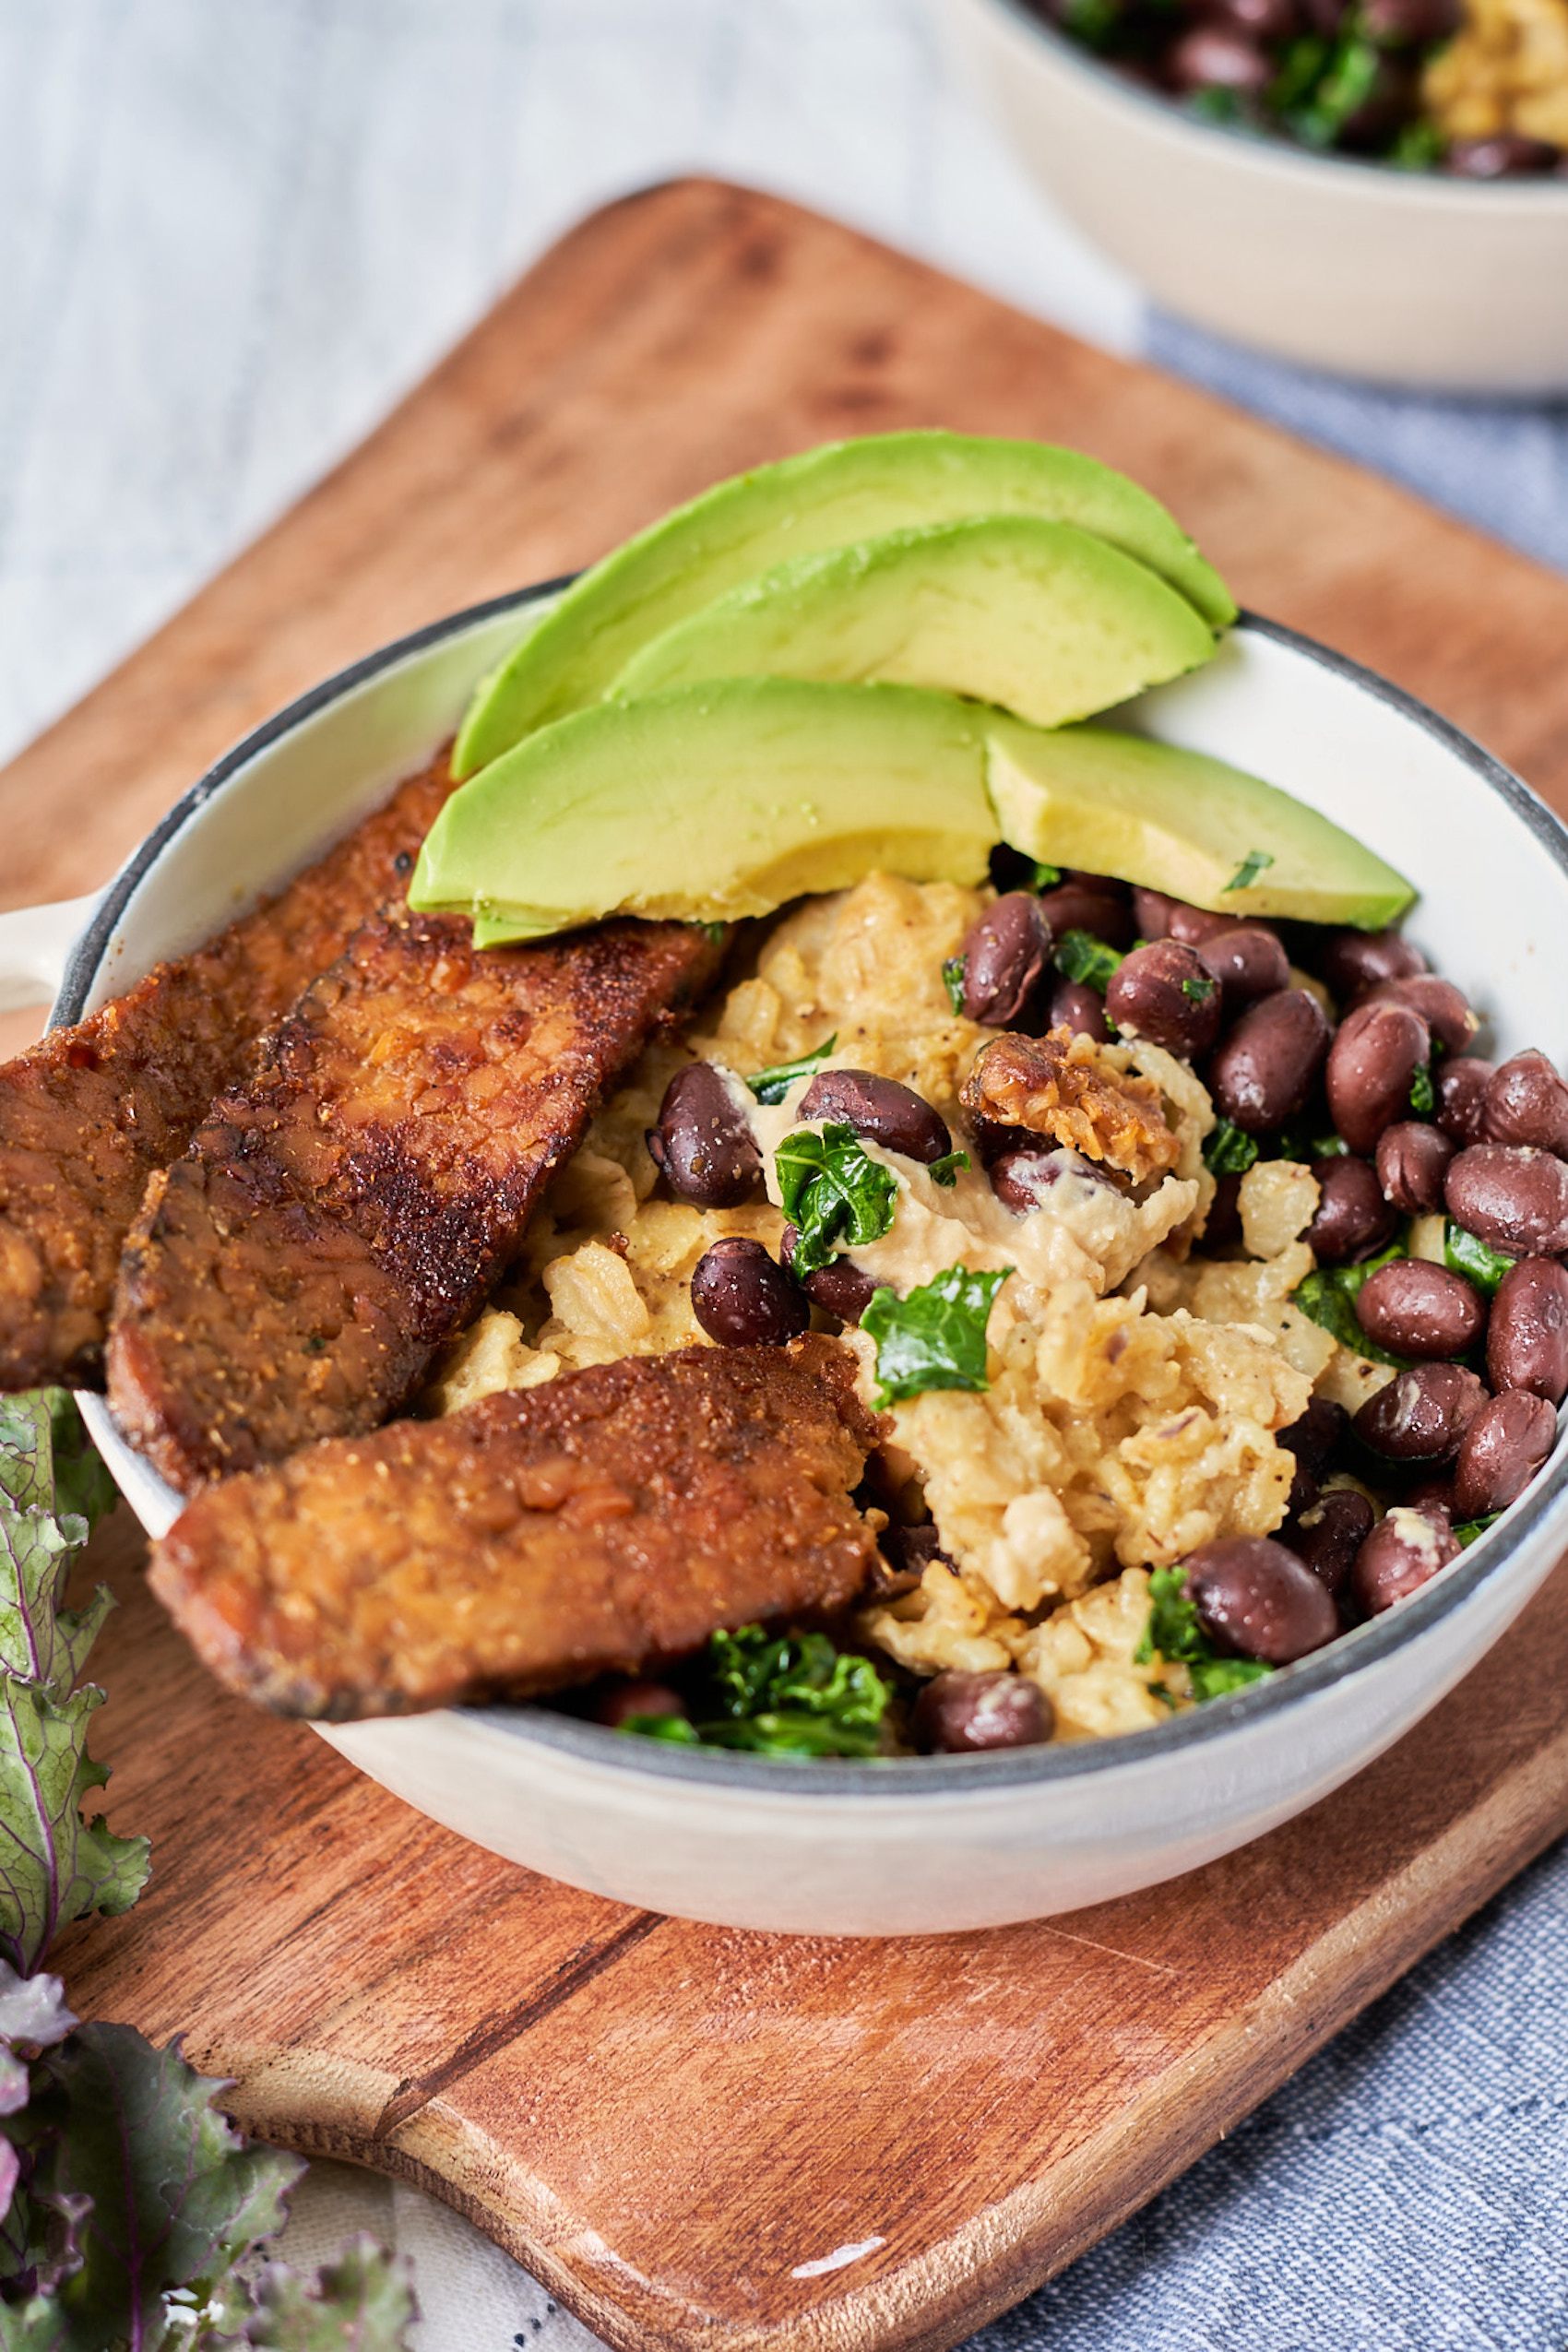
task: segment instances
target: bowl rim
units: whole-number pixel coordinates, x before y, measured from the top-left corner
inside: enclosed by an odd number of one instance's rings
[[[1336,174],[1348,189],[1358,188],[1408,208],[1430,201],[1454,210],[1483,207],[1514,216],[1521,212],[1568,213],[1568,177],[1550,174],[1485,182],[1430,172],[1406,172],[1387,164],[1333,152],[1319,153],[1288,141],[1206,122],[1184,112],[1177,101],[1139,87],[1039,17],[1020,0],[948,0],[948,6],[968,5],[1015,27],[1019,37],[1032,39],[1064,69],[1076,74],[1100,96],[1217,157],[1222,153],[1237,162],[1307,184],[1325,172]]]
[[[1500,1578],[1568,1494],[1568,1447],[1508,1512],[1507,1524],[1489,1532],[1427,1585],[1391,1610],[1274,1675],[1145,1729],[1099,1740],[954,1756],[844,1759],[776,1757],[640,1739],[535,1705],[488,1704],[432,1712],[455,1715],[494,1737],[532,1744],[600,1769],[749,1795],[883,1798],[986,1797],[1002,1788],[1135,1769],[1258,1725],[1342,1683],[1421,1636]],[[387,644],[326,679],[277,712],[221,756],[177,802],[120,869],[71,956],[47,1025],[53,1029],[79,1020],[113,932],[137,887],[178,833],[228,781],[267,748],[330,706],[410,658],[434,648],[485,621],[557,595],[576,576],[566,574],[462,609]],[[1443,747],[1519,818],[1564,876],[1568,878],[1568,827],[1516,775],[1450,720],[1377,672],[1290,628],[1242,609],[1234,628],[1274,642],[1386,705]],[[373,1725],[413,1724],[417,1716],[372,1717]]]

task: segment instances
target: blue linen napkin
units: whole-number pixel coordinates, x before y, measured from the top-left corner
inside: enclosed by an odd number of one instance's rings
[[[1568,2328],[1568,1847],[1559,1847],[1484,1908],[1162,2195],[1052,2283],[969,2340],[968,2352],[1564,2352]]]
[[[1549,564],[1568,571],[1568,398],[1537,403],[1466,399],[1362,386],[1289,366],[1242,350],[1159,313],[1151,313],[1145,330],[1146,356],[1301,436],[1393,478],[1439,505]]]

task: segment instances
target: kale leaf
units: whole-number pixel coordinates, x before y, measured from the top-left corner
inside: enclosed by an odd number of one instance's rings
[[[1435,1097],[1430,1064],[1425,1063],[1417,1068],[1413,1075],[1408,1092],[1408,1101],[1413,1111],[1421,1116],[1429,1115],[1435,1108]]]
[[[778,1634],[754,1623],[732,1633],[715,1633],[704,1656],[692,1705],[695,1721],[675,1716],[628,1717],[622,1729],[679,1744],[701,1744],[768,1754],[866,1757],[879,1752],[882,1722],[892,1694],[890,1685],[869,1658],[838,1650],[821,1632]]]
[[[0,1674],[0,1953],[25,1976],[32,1973],[60,1928],[96,1910],[114,1917],[132,1907],[149,1875],[148,1840],[113,1835],[100,1816],[86,1822],[79,1809],[88,1793],[105,1785],[109,1773],[87,1754],[88,1724],[105,1694],[89,1684],[60,1699],[41,1683]]]
[[[836,1031],[821,1047],[797,1060],[767,1068],[753,1075],[745,1082],[758,1101],[770,1106],[779,1103],[794,1083],[802,1077],[814,1075],[837,1046]]]
[[[213,2104],[226,2084],[202,2077],[182,2060],[176,2044],[160,2052],[129,2026],[90,2023],[35,2062],[33,2096],[25,2113],[8,2123],[8,2136],[22,2153],[29,2178],[18,2197],[32,2227],[7,2232],[12,2295],[31,2299],[11,2304],[21,2343],[76,2347],[131,2341],[151,2346],[168,2341],[165,2295],[220,2277],[254,2246],[283,2227],[287,2194],[305,2168],[300,2158],[243,2142]],[[73,2244],[69,2260],[44,2267],[32,2258],[49,2241],[49,2215],[67,2226]]]
[[[1473,1520],[1455,1525],[1452,1531],[1462,1550],[1466,1549],[1491,1527],[1503,1515],[1501,1510]]]
[[[1195,1699],[1202,1703],[1265,1678],[1274,1669],[1261,1661],[1218,1656],[1204,1630],[1194,1606],[1187,1595],[1185,1569],[1179,1566],[1153,1571],[1150,1579],[1151,1608],[1146,1627],[1134,1656],[1134,1664],[1151,1664],[1156,1657],[1186,1666]]]
[[[1488,1298],[1494,1295],[1503,1277],[1518,1261],[1494,1250],[1451,1218],[1444,1220],[1444,1262],[1449,1269],[1463,1276]]]
[[[1123,958],[1119,953],[1087,931],[1074,928],[1065,932],[1054,949],[1053,959],[1057,968],[1067,979],[1091,986],[1103,994]]]
[[[978,1272],[959,1265],[948,1268],[901,1300],[889,1287],[877,1289],[861,1315],[861,1328],[877,1342],[877,1403],[882,1406],[933,1389],[983,1390],[986,1386],[986,1330],[992,1303],[1010,1269]]]
[[[966,1150],[959,1149],[951,1151],[926,1164],[926,1173],[939,1187],[951,1188],[956,1184],[958,1174],[967,1170],[970,1165],[969,1156]]]
[[[1253,848],[1248,851],[1229,882],[1224,885],[1221,896],[1249,888],[1264,871],[1276,862],[1272,854]]]
[[[941,967],[942,977],[954,1015],[961,1017],[963,1014],[968,960],[967,956],[959,955],[944,960]]]
[[[409,2262],[392,2257],[369,2236],[362,2233],[347,2241],[336,2261],[324,2265],[315,2281],[307,2283],[284,2264],[268,2264],[261,2273],[255,2290],[255,2308],[243,2340],[255,2352],[406,2352],[409,2327],[419,2316]]]
[[[1259,1156],[1258,1141],[1224,1118],[1220,1118],[1205,1141],[1202,1153],[1205,1164],[1215,1176],[1243,1173],[1255,1163]]]
[[[785,1138],[776,1152],[776,1165],[783,1209],[798,1232],[791,1270],[801,1279],[827,1265],[841,1246],[863,1246],[884,1236],[893,1222],[898,1186],[892,1170],[868,1158],[849,1123],[828,1122],[820,1132],[803,1129]]]

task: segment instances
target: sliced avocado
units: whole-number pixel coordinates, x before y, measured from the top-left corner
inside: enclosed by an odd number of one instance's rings
[[[1041,727],[1080,719],[1204,663],[1216,650],[1213,633],[1186,600],[1146,565],[1078,526],[1023,517],[991,517],[901,532],[790,561],[727,593],[644,647],[616,679],[612,692],[626,698],[711,678],[778,675],[846,683],[887,682],[947,690],[1005,708]]]
[[[943,878],[971,885],[983,882],[998,829],[985,787],[983,716],[954,696],[892,685],[849,686],[766,678],[722,682],[586,709],[533,734],[452,796],[426,840],[408,897],[415,909],[472,909],[481,946],[553,932],[612,913],[720,921],[768,912],[796,895],[848,887],[878,867],[921,882]]]
[[[1081,725],[1046,732],[1001,717],[988,724],[987,781],[1005,840],[1025,854],[1047,862],[1087,868],[1155,888],[1209,910],[1380,929],[1396,921],[1417,895],[1408,882],[1372,851],[1309,805],[1219,760],[1113,730]]]
[[[452,755],[455,774],[469,776],[534,731],[600,698],[641,647],[726,591],[786,560],[901,529],[985,515],[1026,515],[1078,524],[1158,572],[1216,628],[1236,617],[1225,586],[1162,506],[1125,477],[1079,453],[1034,443],[921,430],[828,445],[727,481],[632,539],[584,575],[474,698]]]

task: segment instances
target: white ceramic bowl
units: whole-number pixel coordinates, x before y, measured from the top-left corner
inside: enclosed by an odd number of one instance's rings
[[[1421,1592],[1314,1657],[1155,1729],[1101,1742],[970,1756],[874,1762],[802,1762],[665,1747],[533,1707],[480,1707],[322,1729],[344,1755],[421,1811],[512,1860],[636,1906],[719,1923],[786,1930],[878,1934],[969,1929],[1069,1909],[1170,1877],[1241,1844],[1316,1801],[1380,1752],[1442,1697],[1503,1632],[1550,1568],[1568,1536],[1568,1462],[1563,1448],[1503,1522]],[[1246,619],[1206,669],[1129,707],[1128,723],[1253,768],[1348,826],[1421,885],[1411,935],[1492,1019],[1492,1044],[1508,1051],[1530,1042],[1568,1059],[1568,834],[1515,778],[1433,714],[1362,670],[1268,623]],[[368,659],[286,710],[226,757],[175,807],[96,905],[66,964],[53,1019],[72,1022],[284,880],[450,733],[471,686],[518,632],[519,615],[544,589],[459,615]],[[88,1420],[123,1492],[154,1535],[177,1515],[179,1501],[119,1439],[100,1399],[87,1398]],[[0,919],[0,975],[39,971],[43,936],[76,937],[88,902]]]
[[[965,70],[1026,166],[1088,236],[1172,312],[1236,341],[1314,368],[1391,383],[1462,392],[1538,394],[1568,388],[1568,178],[1480,184],[1322,156],[1206,125],[1123,80],[1014,0],[933,0]]]

